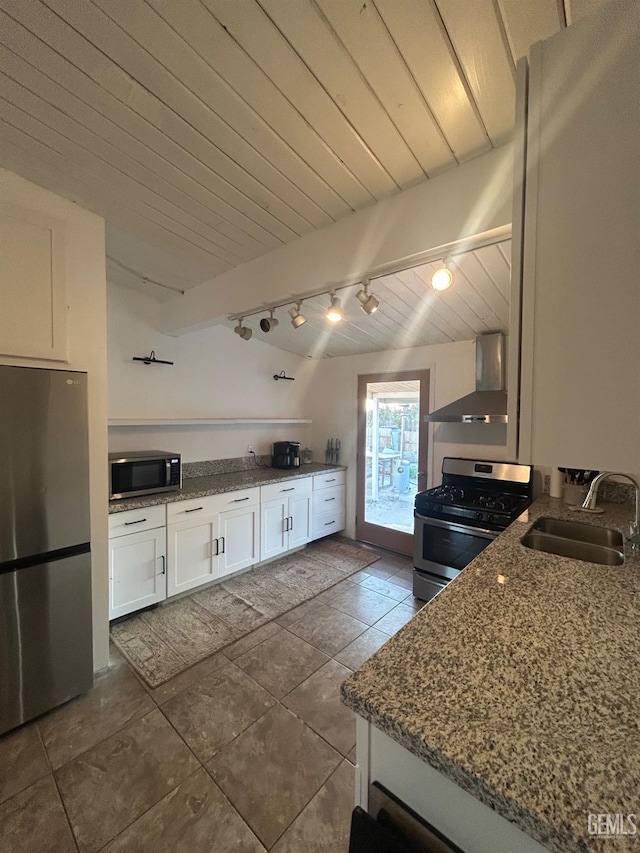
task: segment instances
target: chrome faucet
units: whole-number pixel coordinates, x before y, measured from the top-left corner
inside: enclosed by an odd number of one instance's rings
[[[591,483],[588,493],[582,505],[582,509],[588,511],[592,511],[596,509],[596,502],[599,487],[602,481],[612,476],[619,476],[624,477],[631,481],[635,488],[635,520],[630,523],[630,535],[629,537],[636,548],[640,542],[640,483],[637,478],[632,475],[624,473],[606,472],[602,472],[595,477]]]

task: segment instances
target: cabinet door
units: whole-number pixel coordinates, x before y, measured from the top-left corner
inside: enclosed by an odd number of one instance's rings
[[[223,512],[218,517],[218,550],[216,575],[220,577],[241,570],[259,562],[260,535],[260,505],[253,505]]]
[[[109,541],[109,618],[114,619],[158,602],[166,598],[166,529],[163,527],[118,537]]]
[[[288,499],[283,498],[266,502],[261,505],[260,534],[260,559],[265,560],[278,555],[288,549]]]
[[[171,596],[191,589],[214,579],[215,575],[216,540],[218,515],[214,515],[172,524],[167,527],[167,595]]]
[[[288,548],[291,549],[305,544],[310,541],[311,527],[311,494],[302,494],[300,495],[295,495],[289,498],[289,515]]]
[[[637,439],[640,416],[640,396],[635,378],[640,370],[640,308],[638,223],[640,219],[640,170],[637,163],[640,140],[640,7],[637,2],[615,2],[532,48],[529,89],[527,164],[524,217],[520,461],[542,465],[639,472],[640,444]]]

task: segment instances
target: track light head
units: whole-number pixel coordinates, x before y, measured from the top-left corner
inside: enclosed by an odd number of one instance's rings
[[[238,318],[238,325],[234,327],[234,332],[240,336],[244,340],[249,340],[252,336],[252,330],[249,328],[242,325],[243,321],[243,318]]]
[[[431,284],[434,289],[438,291],[443,291],[449,288],[453,282],[454,277],[451,268],[451,262],[447,259],[443,259],[442,266],[432,275]]]
[[[343,313],[341,307],[341,299],[332,292],[331,294],[331,301],[324,317],[332,323],[337,323],[343,320]]]
[[[363,289],[356,294],[356,297],[361,304],[361,307],[364,312],[369,315],[375,312],[379,306],[379,301],[374,294],[369,294],[368,290],[369,286],[369,280],[364,280],[363,285]]]
[[[279,322],[277,318],[274,317],[274,313],[273,309],[270,309],[270,317],[261,319],[259,324],[262,331],[266,333],[277,326]]]
[[[301,302],[297,302],[296,305],[290,308],[288,312],[291,318],[291,322],[294,328],[298,328],[307,322],[307,318],[302,314],[300,310],[301,306]]]

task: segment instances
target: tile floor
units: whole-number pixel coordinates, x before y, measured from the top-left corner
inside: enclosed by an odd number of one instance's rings
[[[91,692],[0,738],[0,850],[12,853],[115,852],[235,851],[287,853],[346,853],[354,794],[355,726],[353,716],[339,701],[339,684],[411,618],[422,604],[411,596],[411,559],[381,551],[380,560],[152,691],[141,683],[114,647],[109,671],[98,678]]]

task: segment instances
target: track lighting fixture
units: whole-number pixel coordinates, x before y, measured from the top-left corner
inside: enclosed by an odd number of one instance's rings
[[[301,306],[301,302],[297,302],[288,312],[291,318],[291,322],[294,328],[298,328],[307,322],[307,318],[302,314],[300,310]]]
[[[261,319],[259,324],[262,331],[266,333],[277,326],[279,322],[277,318],[274,317],[274,310],[270,308],[270,317]]]
[[[356,296],[361,305],[361,309],[368,315],[373,313],[379,308],[379,301],[374,294],[369,294],[368,290],[369,286],[369,282],[366,278],[363,282],[363,289],[358,292]]]
[[[438,291],[443,291],[450,287],[453,282],[453,273],[451,269],[451,263],[449,259],[443,259],[442,266],[432,275],[431,284],[434,289]]]
[[[249,340],[252,336],[252,330],[249,328],[242,325],[244,318],[238,318],[238,325],[234,328],[234,332],[240,336],[244,340]]]
[[[332,323],[337,323],[343,320],[343,313],[341,307],[341,301],[334,291],[330,291],[331,300],[330,304],[325,313],[325,318]]]

